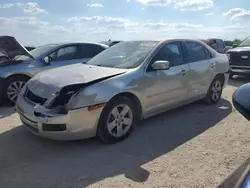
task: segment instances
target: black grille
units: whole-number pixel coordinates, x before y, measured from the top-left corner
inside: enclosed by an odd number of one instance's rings
[[[250,66],[250,51],[248,52],[231,52],[230,55],[230,63],[231,65],[246,66]],[[246,56],[249,58],[242,58],[242,56]]]
[[[40,97],[31,92],[27,87],[25,94],[25,97],[30,101],[37,104],[44,105],[44,103],[45,103],[47,99],[45,98]]]

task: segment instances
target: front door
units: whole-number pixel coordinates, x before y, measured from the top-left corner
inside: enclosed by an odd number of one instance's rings
[[[178,40],[173,42],[169,42],[163,45],[154,57],[150,63],[151,64],[156,61],[161,60],[168,61],[171,67],[167,70],[152,70],[149,65],[148,69],[145,73],[144,77],[145,83],[147,86],[145,90],[146,102],[146,106],[145,108],[146,114],[156,113],[165,109],[166,108],[171,108],[171,106],[178,105],[185,101],[187,94],[189,82],[188,78],[189,76],[189,65],[184,63],[182,45]]]

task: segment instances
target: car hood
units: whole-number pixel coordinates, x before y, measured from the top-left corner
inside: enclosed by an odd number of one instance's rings
[[[63,87],[71,85],[80,84],[88,84],[92,82],[100,81],[106,78],[106,79],[127,72],[127,69],[110,68],[104,67],[95,66],[83,64],[73,64],[75,65],[71,65],[53,69],[38,74],[28,81],[27,86],[32,92],[33,93],[44,98],[49,98],[52,94],[60,91]]]
[[[31,57],[33,59],[34,59],[33,57],[26,48],[19,43],[14,37],[10,36],[0,36],[0,51],[4,51],[8,56],[10,58],[14,58],[16,56],[23,55]]]
[[[238,47],[231,49],[230,49],[226,52],[239,52],[250,51],[250,46],[246,46],[248,47]]]

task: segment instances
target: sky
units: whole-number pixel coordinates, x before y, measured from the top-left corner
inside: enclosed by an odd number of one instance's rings
[[[160,40],[170,38],[201,38],[218,37],[227,40],[232,40],[236,38],[243,39],[250,35],[250,0],[70,0],[33,0],[29,1],[21,0],[0,0],[0,35],[11,35],[15,37],[24,45],[40,45],[48,43],[76,41],[105,41],[109,39],[114,40],[144,40],[142,39]]]

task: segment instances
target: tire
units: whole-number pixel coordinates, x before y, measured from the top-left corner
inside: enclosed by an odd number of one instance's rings
[[[220,99],[222,94],[223,88],[223,79],[221,77],[217,76],[216,76],[210,85],[209,89],[208,90],[207,94],[204,100],[205,100],[206,104],[208,104],[209,105],[218,103],[218,102]]]
[[[14,76],[10,78],[7,81],[5,92],[5,96],[9,103],[13,106],[14,106],[17,99],[17,97],[22,88],[29,79],[27,76]]]
[[[106,104],[105,108],[104,108],[98,123],[97,136],[103,141],[110,144],[119,142],[125,139],[129,136],[133,129],[136,123],[138,118],[138,114],[136,110],[134,102],[129,99],[129,98],[121,96],[117,96],[119,97],[116,97]],[[128,113],[122,114],[122,110],[128,111],[126,112]],[[126,124],[124,123],[126,120]],[[116,117],[114,115],[115,113]],[[123,117],[118,117],[121,116]]]

